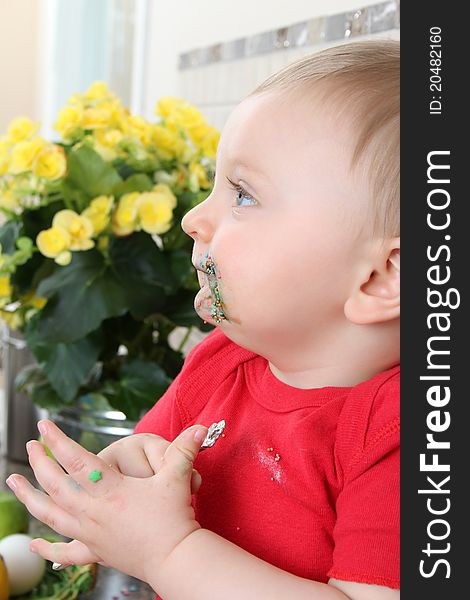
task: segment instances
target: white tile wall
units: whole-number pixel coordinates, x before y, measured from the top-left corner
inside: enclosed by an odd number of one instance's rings
[[[179,84],[180,96],[200,109],[206,117],[209,123],[217,128],[222,129],[232,109],[258,85],[269,76],[289,64],[304,56],[320,50],[329,46],[339,45],[338,40],[328,44],[298,47],[231,61],[215,63],[179,71]],[[352,40],[344,40],[344,42],[377,38],[386,38],[399,39],[399,29],[368,36],[356,37]]]

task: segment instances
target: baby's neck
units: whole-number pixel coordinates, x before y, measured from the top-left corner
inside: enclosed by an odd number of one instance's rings
[[[281,352],[265,355],[268,360],[271,371],[276,378],[290,386],[302,389],[310,389],[330,386],[339,387],[352,387],[400,363],[399,350],[399,321],[384,324],[363,326],[351,325],[344,329],[343,335],[336,335],[329,341],[316,337],[314,341],[297,347],[294,351],[283,346]]]

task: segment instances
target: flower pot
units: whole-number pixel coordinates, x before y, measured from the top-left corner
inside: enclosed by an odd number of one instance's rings
[[[77,401],[76,406],[64,407],[57,411],[51,411],[47,409],[39,409],[42,418],[47,418],[51,420],[69,437],[91,452],[96,454],[113,442],[132,434],[137,422],[128,420],[124,413],[115,410],[109,406],[106,410],[98,409],[91,396],[84,396]]]
[[[35,362],[20,333],[16,331],[12,331],[3,326],[1,339],[2,347],[2,362],[4,383],[3,388],[0,392],[0,432],[1,454],[11,460],[28,464],[27,453],[25,447],[26,442],[32,439],[37,439],[39,435],[36,424],[39,419],[38,409],[26,395],[15,390],[15,377],[23,367]]]

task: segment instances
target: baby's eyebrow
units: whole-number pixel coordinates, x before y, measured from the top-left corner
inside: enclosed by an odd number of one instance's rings
[[[241,167],[246,169],[250,171],[250,173],[261,176],[266,177],[262,170],[252,165],[252,163],[241,157],[234,157],[231,159],[227,159],[227,163],[233,167],[231,168]],[[214,178],[217,171],[217,157],[214,168]]]

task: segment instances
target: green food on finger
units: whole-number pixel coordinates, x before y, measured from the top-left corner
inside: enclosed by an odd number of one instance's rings
[[[42,436],[40,436],[38,440],[43,446],[46,453],[49,457],[55,460],[56,460],[53,454],[46,444]]]

